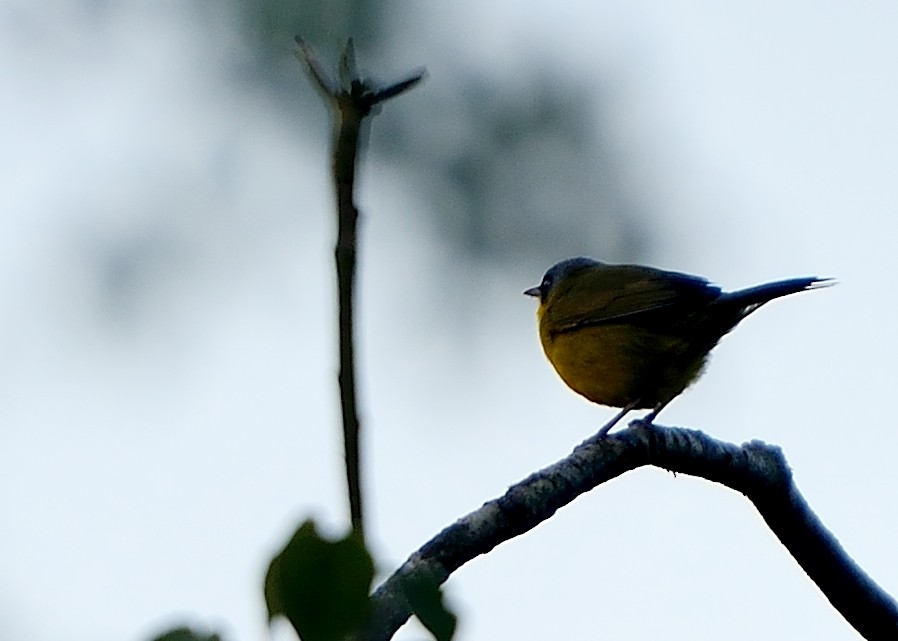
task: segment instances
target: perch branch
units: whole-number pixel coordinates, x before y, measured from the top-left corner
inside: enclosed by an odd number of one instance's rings
[[[793,482],[792,474],[780,449],[755,440],[741,446],[713,439],[699,431],[651,426],[635,420],[629,428],[596,443],[584,442],[566,458],[534,474],[508,489],[504,495],[491,501],[444,529],[417,551],[372,594],[372,614],[365,641],[387,641],[410,616],[409,607],[402,596],[401,582],[422,572],[444,581],[460,566],[500,544],[532,529],[578,496],[623,473],[648,464],[674,472],[692,475],[725,485],[744,494],[753,503],[776,536],[844,618],[867,640],[898,639],[898,605],[850,558],[807,505]]]

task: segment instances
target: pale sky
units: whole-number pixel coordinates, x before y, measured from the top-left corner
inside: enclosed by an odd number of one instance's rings
[[[5,177],[0,206],[0,639],[141,640],[185,621],[220,630],[229,641],[267,639],[261,585],[267,561],[299,522],[310,515],[337,534],[346,523],[337,419],[327,149],[295,129],[296,118],[232,75],[234,61],[248,55],[231,20],[202,21],[171,3],[125,1],[114,7],[58,0],[37,7],[27,0],[1,0],[0,13],[0,166]],[[578,77],[613,78],[609,131],[634,194],[660,217],[658,266],[705,275],[729,289],[807,273],[838,278],[838,287],[779,300],[752,317],[718,347],[706,377],[664,411],[659,423],[691,426],[735,443],[759,438],[782,446],[806,499],[856,560],[887,590],[898,595],[896,436],[891,417],[898,340],[893,329],[898,150],[898,91],[892,77],[898,53],[898,9],[894,3],[714,2],[450,3],[411,12],[408,43],[393,56],[408,68],[426,65],[432,85],[455,63],[500,77],[520,72],[534,56],[546,58]],[[610,412],[582,401],[559,382],[539,350],[532,300],[520,295],[543,274],[470,265],[470,320],[445,313],[458,303],[437,298],[441,274],[458,260],[415,213],[428,201],[372,148],[363,167],[365,220],[359,299],[360,368],[372,541],[385,573],[446,525],[567,452],[605,422]],[[702,481],[645,468],[596,489],[538,528],[461,568],[445,587],[461,617],[458,641],[563,638],[656,639],[857,638],[778,543],[743,496]],[[326,125],[324,108],[301,116]],[[409,625],[400,638],[423,637]]]

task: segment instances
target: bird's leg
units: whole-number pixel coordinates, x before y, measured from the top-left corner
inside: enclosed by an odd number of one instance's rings
[[[594,442],[603,439],[612,428],[628,413],[634,409],[640,402],[638,398],[621,409],[620,412],[616,415],[600,429],[594,437],[590,440]]]
[[[640,421],[647,424],[652,424],[654,420],[663,408],[668,404],[669,404],[673,397],[671,397],[659,403],[647,414]]]

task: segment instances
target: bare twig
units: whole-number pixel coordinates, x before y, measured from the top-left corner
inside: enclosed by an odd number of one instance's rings
[[[333,105],[336,113],[332,171],[336,193],[338,228],[335,254],[338,285],[340,365],[339,380],[344,439],[346,474],[351,518],[353,530],[364,539],[364,527],[359,444],[359,416],[356,393],[353,318],[354,287],[357,246],[357,221],[359,216],[354,197],[356,166],[359,153],[359,135],[362,123],[375,106],[408,90],[423,79],[425,71],[419,70],[399,82],[377,86],[358,77],[352,40],[348,41],[341,58],[337,80],[326,72],[311,47],[297,36],[296,41],[296,54],[306,65],[317,87]]]
[[[645,465],[654,465],[670,471],[698,476],[744,493],[754,504],[771,529],[834,606],[859,633],[869,640],[898,639],[898,604],[871,579],[852,560],[809,508],[792,481],[792,474],[780,449],[755,441],[741,446],[712,439],[701,432],[679,428],[665,428],[634,421],[629,428],[596,443],[587,440],[566,458],[516,484],[504,494],[450,525],[419,549],[374,592],[371,622],[364,639],[368,641],[387,641],[410,616],[409,606],[402,595],[401,584],[410,577],[424,574],[444,580],[465,563],[493,549],[496,545],[529,531],[578,496],[623,473]]]

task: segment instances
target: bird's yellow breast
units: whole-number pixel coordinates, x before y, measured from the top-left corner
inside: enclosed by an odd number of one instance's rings
[[[557,331],[547,322],[541,305],[539,312],[540,340],[546,356],[564,382],[575,391],[593,402],[614,407],[623,407],[635,402],[637,408],[649,408],[679,393],[700,376],[707,356],[706,350],[696,353],[682,336],[647,330],[627,323],[609,323]]]

